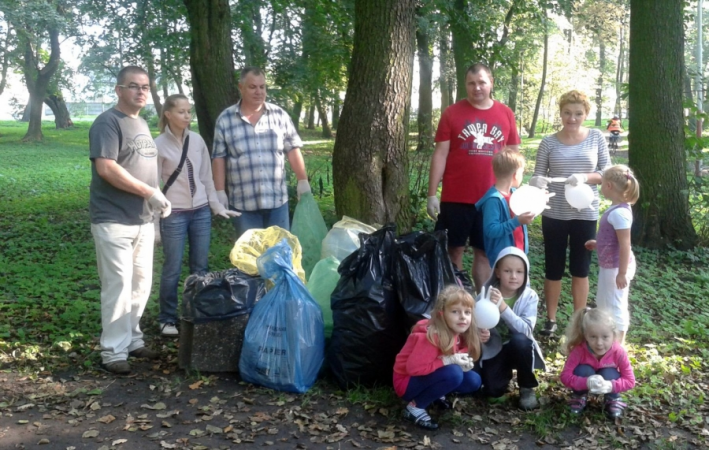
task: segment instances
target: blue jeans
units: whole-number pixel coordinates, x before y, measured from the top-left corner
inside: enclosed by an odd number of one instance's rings
[[[574,375],[581,377],[589,377],[596,374],[601,375],[606,380],[614,380],[618,379],[622,376],[617,369],[610,367],[602,368],[597,371],[596,372],[592,366],[585,364],[580,364],[573,371]],[[606,394],[606,398],[619,398],[619,393]],[[582,391],[572,391],[577,395],[586,395],[589,390],[584,390]]]
[[[460,366],[451,364],[440,368],[428,375],[411,377],[405,393],[403,399],[409,402],[413,400],[418,408],[425,408],[437,399],[453,392],[464,394],[470,394],[480,389],[481,381],[479,374],[473,371],[464,372]]]
[[[289,214],[288,201],[285,204],[277,208],[271,209],[266,209],[251,211],[239,211],[241,215],[232,219],[235,230],[238,238],[249,229],[260,229],[267,228],[271,226],[278,226],[286,230],[290,230],[289,219]]]
[[[173,211],[171,215],[162,219],[160,225],[164,257],[159,296],[160,312],[158,318],[160,323],[177,323],[178,288],[186,239],[189,239],[189,268],[191,274],[207,271],[211,228],[211,213],[208,205],[195,210],[181,211]]]

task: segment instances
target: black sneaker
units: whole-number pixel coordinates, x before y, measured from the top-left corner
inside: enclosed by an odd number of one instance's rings
[[[547,320],[544,325],[544,329],[540,331],[540,334],[546,336],[550,336],[554,335],[557,329],[557,325],[556,321],[551,320]]]
[[[432,420],[427,414],[423,417],[418,418],[409,411],[405,409],[403,413],[404,419],[409,421],[413,423],[417,426],[424,429],[431,430],[437,430],[440,426]]]
[[[451,402],[449,402],[444,396],[434,401],[433,401],[432,405],[437,408],[441,410],[445,410],[452,409],[453,406]]]

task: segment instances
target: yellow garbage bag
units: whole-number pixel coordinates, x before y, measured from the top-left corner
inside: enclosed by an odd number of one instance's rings
[[[278,226],[273,226],[265,229],[252,229],[245,232],[236,242],[230,253],[230,259],[233,265],[247,274],[257,276],[259,273],[256,261],[268,248],[272,247],[285,238],[292,251],[292,258],[293,270],[305,284],[305,274],[302,264],[302,247],[297,237],[288,231]]]

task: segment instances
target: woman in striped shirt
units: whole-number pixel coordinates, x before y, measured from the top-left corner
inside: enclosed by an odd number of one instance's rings
[[[601,181],[604,169],[611,163],[605,138],[600,130],[586,128],[583,124],[590,110],[590,102],[584,93],[573,90],[562,95],[559,101],[562,130],[543,139],[537,153],[534,175],[530,181],[532,185],[557,194],[548,201],[550,208],[542,213],[542,229],[545,247],[545,284],[544,288],[547,311],[547,320],[542,334],[551,335],[557,330],[556,314],[561,293],[561,281],[566,265],[566,251],[569,247],[569,270],[572,279],[571,288],[575,311],[585,307],[589,291],[588,277],[591,255],[584,245],[587,240],[595,239],[598,218],[599,202],[597,186]],[[575,186],[580,183],[588,183],[593,189],[594,199],[591,207],[581,210],[573,209],[565,200],[564,184]],[[551,183],[551,178],[566,177],[566,183]]]

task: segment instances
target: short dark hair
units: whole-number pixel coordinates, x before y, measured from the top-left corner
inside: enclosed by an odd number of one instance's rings
[[[120,85],[124,84],[126,76],[129,74],[143,74],[149,76],[146,70],[138,66],[124,66],[119,72],[117,76],[117,80],[116,85]]]
[[[265,73],[261,68],[254,66],[246,66],[240,71],[239,82],[241,84],[249,74],[253,74],[255,76],[264,76],[265,78]]]
[[[485,71],[490,78],[494,78],[491,70],[488,65],[485,64],[481,62],[478,62],[468,67],[466,71],[466,78],[468,74],[468,73],[472,73],[474,75],[480,72],[481,71]]]

